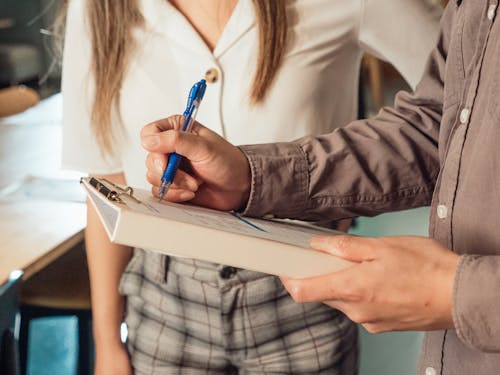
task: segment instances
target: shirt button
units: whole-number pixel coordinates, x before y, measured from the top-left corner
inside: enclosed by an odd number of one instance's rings
[[[437,372],[436,372],[435,368],[431,367],[427,367],[425,370],[425,375],[436,375]]]
[[[495,4],[491,4],[488,9],[487,14],[487,18],[492,21],[495,15],[496,9],[497,6]]]
[[[205,80],[209,83],[213,83],[217,82],[219,77],[219,73],[217,69],[215,68],[211,68],[205,72]]]
[[[447,216],[447,207],[444,205],[438,205],[437,208],[437,216],[441,219],[445,219]]]
[[[461,124],[465,124],[468,122],[470,115],[470,110],[466,108],[464,108],[460,113],[459,119]]]
[[[237,269],[233,267],[225,266],[227,267],[223,267],[220,271],[219,274],[222,279],[229,279],[233,277],[237,273]]]

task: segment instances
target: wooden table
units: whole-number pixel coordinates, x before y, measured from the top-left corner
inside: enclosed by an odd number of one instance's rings
[[[6,281],[11,271],[18,269],[24,270],[24,279],[28,278],[83,240],[83,231],[86,221],[86,209],[83,203],[39,199],[9,200],[0,200],[0,285]],[[19,115],[0,119],[0,190],[28,175],[60,176],[61,114],[61,96],[57,95],[43,101],[38,105]]]

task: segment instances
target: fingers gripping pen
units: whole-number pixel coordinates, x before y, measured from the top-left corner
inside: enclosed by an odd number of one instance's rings
[[[193,85],[189,93],[186,109],[183,114],[185,119],[181,130],[184,132],[189,132],[195,120],[201,101],[203,98],[206,88],[206,81],[203,79]],[[173,183],[175,175],[181,161],[182,156],[174,152],[169,155],[168,162],[162,176],[159,192],[159,200],[161,201],[164,196],[167,192],[171,184]]]

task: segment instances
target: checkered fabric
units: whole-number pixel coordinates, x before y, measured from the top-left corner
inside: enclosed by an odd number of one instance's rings
[[[357,374],[357,327],[341,313],[322,304],[297,304],[290,297],[277,277],[246,270],[239,270],[205,262],[170,257],[137,249],[122,278],[120,290],[127,298],[128,347],[136,375],[194,374]]]

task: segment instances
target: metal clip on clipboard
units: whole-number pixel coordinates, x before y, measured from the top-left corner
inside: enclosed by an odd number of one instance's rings
[[[148,208],[148,209],[157,213],[159,212],[156,208],[147,203],[142,201],[134,196],[133,188],[128,186],[122,187],[108,180],[103,178],[99,179],[92,177],[88,178],[81,178],[80,183],[81,183],[85,180],[90,185],[98,192],[106,197],[108,200],[126,205],[127,204],[121,197],[125,195],[126,196],[134,201],[135,203],[143,205]]]
[[[133,195],[133,190],[131,187],[127,186],[124,188],[106,179],[98,179],[91,177],[88,181],[89,184],[95,188],[98,192],[102,194],[108,199],[112,201],[121,203],[125,203],[121,198],[122,195],[126,195],[132,199],[137,203],[143,203]],[[110,189],[105,185],[101,182],[104,182],[110,186],[116,190]],[[82,182],[83,178],[79,181]]]

